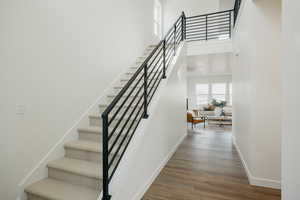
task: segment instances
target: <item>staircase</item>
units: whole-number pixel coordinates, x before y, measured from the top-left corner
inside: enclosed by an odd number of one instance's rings
[[[163,39],[156,45],[152,45],[147,48],[141,57],[136,60],[135,65],[130,67],[120,79],[117,85],[112,88],[112,92],[106,96],[106,100],[99,105],[99,112],[89,116],[89,126],[78,129],[78,140],[68,142],[64,144],[65,153],[64,157],[48,163],[48,178],[44,179],[26,187],[25,191],[29,200],[95,200],[99,197],[101,190],[103,193],[102,200],[110,200],[111,196],[109,192],[110,183],[125,152],[141,120],[149,118],[148,107],[161,81],[166,78],[168,67],[176,54],[179,44],[185,40],[189,42],[225,38],[231,38],[232,20],[232,14],[233,10],[229,10],[210,14],[186,17],[184,13],[179,17]]]
[[[28,200],[97,200],[102,189],[102,157],[101,159],[102,151],[102,127],[101,129],[102,123],[99,113],[89,116],[89,126],[80,128],[78,130],[78,140],[70,141],[64,144],[65,156],[57,160],[52,161],[47,164],[48,170],[48,178],[44,179],[26,187],[25,190]],[[107,103],[103,103],[99,105],[99,111],[101,114],[111,101],[122,88],[123,85],[129,80],[130,76],[137,67],[132,65],[122,77],[117,85],[113,87],[112,93],[107,95],[106,99]],[[143,55],[137,59],[136,63],[139,67],[140,62],[148,56],[155,46],[149,46],[145,51]]]

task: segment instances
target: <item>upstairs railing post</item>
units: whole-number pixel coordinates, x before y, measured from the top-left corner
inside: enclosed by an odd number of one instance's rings
[[[186,17],[185,13],[183,13],[184,15],[184,38],[186,41]]]
[[[238,15],[240,7],[242,0],[235,0],[234,9],[233,10],[234,14],[233,18],[234,16],[233,20],[235,26]]]
[[[184,12],[182,12],[181,21],[181,41],[184,41],[185,37],[184,39],[184,23],[185,19]]]
[[[143,118],[146,119],[149,117],[148,112],[148,99],[147,95],[148,81],[148,67],[147,62],[144,66],[144,95],[143,93],[144,97],[144,111]]]
[[[206,15],[206,37],[205,37],[207,41],[208,39],[208,15]]]
[[[232,30],[232,13],[230,10],[229,15],[229,38],[231,38]]]
[[[163,45],[163,77],[161,78],[165,79],[166,77],[166,41],[164,38]]]
[[[174,57],[176,54],[176,23],[174,26]]]
[[[109,158],[108,151],[108,115],[102,115],[102,119],[103,139],[102,143],[103,147],[102,146],[103,150],[102,156],[103,164],[102,172],[103,176],[103,195],[102,200],[110,200],[111,198],[111,196],[109,194],[109,177],[108,170],[109,172],[108,156]]]

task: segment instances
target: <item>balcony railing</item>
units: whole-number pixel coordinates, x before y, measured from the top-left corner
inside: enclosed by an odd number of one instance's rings
[[[218,12],[202,15],[193,16],[189,17],[186,18],[186,37],[187,41],[199,41],[217,39],[227,39],[231,38],[232,28],[233,23],[232,16],[233,10],[225,10],[227,11]]]

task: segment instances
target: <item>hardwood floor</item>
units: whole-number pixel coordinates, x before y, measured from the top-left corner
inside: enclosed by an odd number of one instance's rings
[[[259,187],[250,186],[247,179],[244,168],[236,150],[233,146],[231,138],[231,130],[217,127],[209,127],[205,129],[199,129],[194,132],[190,131],[187,137],[181,145],[144,196],[142,200],[280,200],[281,196],[280,191],[272,189]]]

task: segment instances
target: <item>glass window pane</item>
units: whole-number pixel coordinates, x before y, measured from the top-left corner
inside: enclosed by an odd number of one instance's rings
[[[212,94],[224,94],[225,96],[226,90],[226,83],[214,83],[216,84],[212,84]]]
[[[198,95],[197,98],[197,105],[204,105],[208,104],[208,95]]]
[[[208,104],[209,94],[209,84],[197,84],[196,87],[196,95],[197,105],[201,105]]]
[[[197,84],[196,87],[196,94],[208,94],[209,92],[209,84]]]

